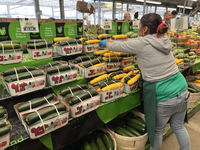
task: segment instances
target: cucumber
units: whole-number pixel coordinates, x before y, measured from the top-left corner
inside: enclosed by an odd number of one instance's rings
[[[124,73],[124,71],[120,70],[121,71],[113,72],[110,76],[110,78],[114,77],[114,76]]]
[[[106,150],[106,148],[100,136],[97,136],[96,138],[96,142],[99,150]]]
[[[119,128],[115,127],[114,129],[114,133],[115,132],[120,135],[123,136],[129,136],[121,130]]]
[[[112,35],[104,35],[106,36],[102,36],[99,40],[103,40],[107,39],[112,38]]]
[[[132,133],[123,127],[120,127],[119,129],[124,132],[124,133],[130,137],[136,137],[136,135]]]
[[[43,39],[31,39],[33,40],[29,40],[28,39],[27,44],[32,44],[36,43],[45,42],[45,40]],[[52,42],[50,40],[46,40],[48,42]]]
[[[51,114],[56,112],[56,110],[54,106],[48,106],[44,108],[38,110],[39,115],[40,113],[41,118],[44,118]],[[40,121],[40,119],[37,113],[35,112],[31,112],[33,113],[28,114],[25,119],[26,123],[29,125],[34,123],[38,121],[39,119]],[[55,104],[56,107],[59,112],[62,111],[66,111],[66,106],[63,104]]]
[[[111,62],[119,62],[124,59],[121,57],[118,58],[113,58],[103,60],[108,63]]]
[[[87,150],[92,150],[90,146],[90,145],[86,139],[83,143],[83,147],[85,147],[82,149]]]
[[[14,50],[12,49],[6,49],[7,50],[4,50],[4,53],[11,52],[10,53],[14,52]],[[19,49],[15,49],[15,51],[15,52],[19,51],[23,51],[23,48],[17,48]],[[0,50],[0,53],[3,53],[3,51],[3,50]]]
[[[136,130],[132,128],[129,126],[125,126],[125,130],[126,129],[136,136],[141,136],[143,134],[141,134]]]
[[[35,77],[44,75],[42,71],[40,70],[32,72],[31,71],[32,74],[31,76],[31,74],[29,72],[20,74],[18,76],[19,81],[20,80],[25,79],[32,78],[32,76],[33,75],[34,78]],[[17,77],[15,74],[14,76],[8,77],[5,78],[5,80],[6,82],[10,82],[17,81]]]
[[[14,49],[12,48],[17,49],[18,49],[22,47],[21,44],[13,44],[15,43],[11,44],[7,43],[4,43],[0,44],[0,50],[2,50],[3,49],[2,46],[3,44],[4,49],[5,50],[10,49]]]
[[[127,119],[128,121],[134,123],[132,124],[136,124],[140,126],[145,128],[146,126],[146,124],[145,123],[140,121],[137,119],[132,118],[128,117]]]
[[[42,41],[44,42],[40,42],[33,44],[27,44],[27,48],[31,49],[35,49],[36,48],[37,49],[42,48],[46,48],[47,47],[48,48],[52,46],[52,42],[48,40],[46,42]]]
[[[58,71],[57,67],[58,67],[60,72],[63,71],[65,71],[70,70],[75,68],[74,65],[65,65],[61,66],[57,66],[56,68],[56,66],[52,67],[50,67],[45,71],[47,71],[47,75],[48,74],[58,73]]]
[[[146,133],[146,129],[145,128],[133,123],[128,121],[127,124],[129,126],[133,128],[139,132],[143,134]]]
[[[6,41],[1,41],[1,43],[5,44],[3,43],[11,44],[11,41],[13,45],[14,44],[20,44],[20,42],[18,41],[13,41],[8,40]]]
[[[94,59],[94,56],[82,56],[75,58],[72,62],[76,64],[81,63],[79,62],[83,62],[89,60]]]
[[[64,39],[66,40],[61,40],[60,43],[61,46],[67,45],[68,46],[70,44],[81,44],[81,41],[80,40],[68,39]]]
[[[0,129],[0,136],[2,136],[8,134],[10,131],[10,127],[11,126],[7,125],[1,128]]]
[[[192,93],[197,93],[198,91],[192,88],[188,87],[188,91],[190,91]]]
[[[0,128],[1,128],[7,125],[7,123],[3,121],[1,121],[0,124]]]
[[[33,66],[27,66],[23,67],[25,66],[21,66],[19,67],[15,67],[15,68],[17,72],[18,73],[27,72],[26,68],[30,71],[35,70],[37,69]],[[14,68],[9,68],[11,69],[4,70],[2,73],[3,76],[6,76],[16,74]]]
[[[101,134],[101,139],[102,139],[104,144],[106,148],[106,150],[113,150],[113,145],[111,141],[109,139],[105,133],[102,135]]]
[[[51,62],[50,62],[44,65],[45,68],[51,67],[51,66],[62,65],[62,63],[58,61],[53,61]],[[50,65],[50,64],[51,64],[52,65]]]
[[[93,87],[98,86],[101,84],[101,83],[110,81],[111,80],[110,76],[109,78],[102,80],[93,84],[92,86],[95,86]]]
[[[88,99],[91,98],[91,95],[94,96],[98,95],[98,92],[96,91],[86,91],[88,92],[84,92],[75,96],[68,102],[71,107],[73,105],[81,102],[80,99],[83,101]]]
[[[5,109],[4,106],[0,106],[0,109]]]
[[[130,75],[124,78],[124,82],[126,83],[137,74],[130,74]]]
[[[75,39],[86,38],[89,36],[81,35],[77,35],[75,38]]]
[[[47,101],[44,99],[46,98],[48,101],[53,100],[55,95],[52,93],[45,96],[45,98],[43,97],[38,98],[31,100],[30,99],[31,103],[31,108],[33,109],[38,107],[44,104],[47,104]],[[26,102],[22,103],[24,104],[19,105],[19,107],[17,108],[19,112],[24,112],[22,111],[30,110],[30,105],[29,101]]]
[[[121,52],[120,57],[128,57],[135,56],[135,54],[127,53],[122,53]]]
[[[87,68],[91,66],[99,63],[103,61],[103,58],[101,57],[96,58],[89,61],[91,62],[85,62],[81,65],[83,65],[83,67]]]
[[[87,84],[80,84],[79,86],[72,86],[73,87],[65,88],[60,91],[60,95],[64,96],[68,94],[71,94],[70,89],[71,89],[72,92],[75,92],[75,91],[81,90],[81,89],[88,89],[88,85]],[[69,88],[71,88],[69,89]],[[81,87],[81,88],[80,88]]]
[[[115,83],[120,82],[120,80],[112,80],[110,81],[101,83],[99,86],[100,90],[101,89],[108,85]]]
[[[97,145],[94,139],[90,139],[89,142],[90,145],[92,150],[99,150]]]
[[[1,117],[5,118],[7,115],[5,109],[0,109],[0,119]],[[5,115],[6,115],[6,116],[5,117]]]
[[[112,148],[112,150],[114,149],[113,142],[112,138],[111,138],[110,134],[106,133],[107,136],[111,144]]]

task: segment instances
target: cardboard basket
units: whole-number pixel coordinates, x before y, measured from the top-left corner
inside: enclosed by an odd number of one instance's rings
[[[107,64],[106,63],[104,64],[103,65],[90,68],[85,68],[79,65],[79,74],[85,78],[90,78],[104,74],[106,70]]]
[[[57,51],[60,55],[65,56],[75,55],[78,54],[82,53],[82,44],[70,44],[70,46],[63,46],[57,45]]]
[[[3,150],[7,148],[8,147],[9,147],[10,142],[10,138],[12,130],[12,126],[11,126],[10,122],[6,122],[10,125],[11,131],[10,132],[0,137],[0,150]]]
[[[18,51],[14,52],[6,53],[6,50],[5,53],[0,53],[0,64],[4,65],[5,64],[9,64],[18,63],[22,62],[23,58],[23,51]]]
[[[70,117],[75,118],[79,117],[98,108],[100,103],[100,93],[99,95],[92,97],[79,103],[72,106],[70,106]],[[68,103],[73,97],[68,97],[70,98],[65,98],[64,101],[67,105]]]
[[[111,72],[109,71],[114,71],[119,70],[121,63],[122,62],[109,62],[111,63],[106,63],[106,71]]]
[[[46,74],[43,70],[43,74],[42,76],[34,77],[34,79],[32,78],[25,79],[17,81],[9,82],[11,83],[6,82],[2,75],[2,73],[0,73],[2,81],[6,88],[8,92],[11,96],[17,96],[32,92],[37,91],[35,90],[40,90],[44,88],[45,88],[46,82]]]
[[[139,81],[138,81],[132,85],[128,85],[127,83],[124,83],[124,92],[128,94],[130,94],[135,91],[138,87],[139,83]]]
[[[179,65],[178,66],[179,71],[180,70],[184,69],[184,63]]]
[[[18,111],[18,107],[22,104],[26,102],[18,103],[13,106],[16,113],[19,119],[23,126],[22,115],[25,114],[26,114],[36,110],[38,110],[45,107],[50,106],[50,105],[59,103],[59,99],[60,100],[57,96],[54,96],[54,100],[57,100],[54,102],[49,104],[47,103],[44,105],[40,106],[36,108],[33,108],[33,109],[21,112]],[[37,99],[38,98],[35,98],[31,100]]]
[[[121,62],[121,66],[123,67],[130,66],[133,62],[137,62],[137,57],[135,55],[134,57],[127,59],[123,59]]]
[[[84,49],[84,52],[89,53],[91,53],[97,51],[99,47],[99,43],[95,43],[93,44],[83,45]]]
[[[189,108],[193,108],[197,105],[196,104],[200,97],[200,93],[190,93],[190,103]]]
[[[75,69],[63,71],[59,73],[61,74],[57,73],[56,73],[49,75],[51,74],[47,74],[47,80],[49,84],[49,85],[53,86],[57,86],[63,84],[77,80],[78,69],[76,67]]]
[[[24,114],[22,115],[22,119],[24,127],[31,139],[36,139],[51,132],[60,128],[64,126],[68,123],[69,115],[69,108],[65,103],[61,102],[58,102],[64,104],[66,107],[66,112],[62,113],[59,117],[58,115],[51,118],[47,120],[43,120],[43,123],[35,123],[31,125],[30,126],[26,124],[25,119],[25,117],[30,113]]]
[[[101,102],[106,102],[115,101],[115,100],[120,98],[123,97],[124,85],[122,87],[118,88],[118,87],[114,89],[106,91],[100,91],[101,95]],[[97,89],[100,87],[98,86],[96,87],[94,88]]]
[[[137,137],[128,137],[122,136],[114,132],[110,129],[108,127],[109,132],[111,132],[111,133],[114,137],[117,143],[117,150],[144,150],[145,145],[148,139],[148,135],[147,133],[141,136]],[[137,111],[133,111],[132,109],[131,114],[132,112],[135,116],[139,116],[141,118],[145,121],[145,117],[144,114],[141,113]]]
[[[52,53],[53,49],[51,46],[51,48],[47,48],[33,49],[29,49],[27,48],[28,51],[30,55],[31,59],[36,60],[44,59],[51,58],[52,57]]]
[[[196,59],[190,59],[190,61],[189,65],[192,66],[194,63]]]

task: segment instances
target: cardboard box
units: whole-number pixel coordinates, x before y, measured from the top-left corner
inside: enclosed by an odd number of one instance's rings
[[[84,49],[84,52],[89,53],[97,51],[99,47],[99,43],[95,43],[93,44],[83,45]]]
[[[6,109],[5,110],[7,115],[6,118],[2,118],[1,117],[0,122],[2,121],[7,122],[8,118],[8,113]]]
[[[72,106],[70,106],[70,117],[75,118],[79,117],[98,108],[100,103],[100,99],[101,95],[99,93],[99,95],[92,97],[79,103]],[[64,101],[67,105],[68,103],[73,97],[70,98],[65,98]]]
[[[180,70],[184,69],[184,63],[180,65],[178,65],[178,69]]]
[[[106,63],[106,71],[115,71],[119,69],[121,64],[121,62],[112,62],[110,63]]]
[[[85,68],[79,65],[79,74],[85,78],[89,78],[97,76],[104,74],[106,70],[107,64],[103,64],[103,65],[90,68]]]
[[[121,62],[121,66],[124,67],[129,66],[134,62],[138,62],[137,61],[137,57],[135,56],[134,57],[127,59],[123,59]],[[136,57],[136,60],[134,61],[135,57]]]
[[[5,53],[0,53],[0,64],[10,64],[22,62],[23,58],[23,51],[15,51],[17,52]]]
[[[135,91],[138,87],[139,83],[139,81],[138,81],[132,85],[127,85],[129,84],[124,83],[124,92],[128,94],[130,94]]]
[[[81,53],[82,53],[82,44],[70,44],[70,46],[63,46],[57,45],[57,51],[60,55],[64,56],[75,55]]]
[[[22,120],[25,128],[27,132],[31,139],[36,139],[51,132],[60,128],[64,126],[68,123],[69,115],[69,108],[65,103],[61,102],[59,102],[65,105],[67,111],[63,113],[56,117],[52,117],[52,118],[47,120],[43,120],[43,123],[37,123],[36,125],[36,123],[29,126],[26,124],[25,120],[26,116],[30,113],[24,114],[22,116]]]
[[[45,88],[46,82],[46,74],[43,70],[43,75],[41,76],[36,77],[33,79],[34,78],[23,79],[25,80],[14,81],[9,83],[5,81],[2,75],[1,74],[1,78],[8,92],[11,96],[17,96],[32,92]]]
[[[117,99],[122,97],[123,96],[124,86],[124,84],[122,87],[118,88],[118,87],[114,89],[106,91],[100,91],[101,97],[101,102],[106,102],[115,101]],[[94,88],[96,89],[100,88],[98,87],[98,86]]]
[[[76,68],[74,69],[65,71],[61,71],[59,75],[59,73],[55,73],[50,75],[51,74],[47,74],[47,80],[49,85],[54,86],[60,85],[63,84],[77,80],[78,69]]]
[[[189,65],[192,66],[194,63],[196,59],[190,59],[190,61]]]
[[[42,59],[51,58],[52,57],[52,53],[53,49],[51,46],[51,48],[47,48],[35,49],[27,49],[30,55],[31,59],[38,60]]]
[[[52,45],[54,53],[55,52],[57,52],[57,46],[56,45]]]
[[[26,102],[21,102],[23,103],[18,103],[13,106],[16,113],[19,119],[23,126],[22,115],[28,113],[29,113],[33,111],[38,110],[45,107],[49,106],[48,102],[46,105],[39,106],[41,107],[33,108],[33,109],[21,112],[18,111],[18,107],[22,104]],[[57,100],[55,102],[51,103],[50,104],[50,105],[59,103],[59,101],[60,99],[56,96],[55,95],[54,100]],[[37,99],[36,97],[35,99]],[[33,98],[32,100],[34,100]]]
[[[137,56],[134,56],[133,58],[133,62],[137,62]]]
[[[12,127],[10,123],[11,122],[6,122],[10,125],[11,131],[5,135],[1,136],[0,139],[0,150],[3,150],[7,148],[7,146],[8,148],[10,143],[10,139],[12,128]]]

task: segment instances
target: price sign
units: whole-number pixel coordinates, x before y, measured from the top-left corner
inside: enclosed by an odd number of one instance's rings
[[[133,29],[138,29],[139,28],[139,24],[140,20],[133,20]]]
[[[112,20],[103,20],[103,26],[104,30],[112,30]]]
[[[38,19],[30,18],[24,19],[26,18],[21,18],[23,19],[20,19],[21,32],[24,33],[39,32],[38,23]]]

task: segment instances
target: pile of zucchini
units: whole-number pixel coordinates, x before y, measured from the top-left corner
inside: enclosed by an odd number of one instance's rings
[[[112,125],[108,127],[116,133],[122,136],[131,137],[136,137],[144,135],[147,131],[146,130],[146,125],[145,121],[140,118],[139,117],[134,115],[131,113],[129,113],[129,114],[125,116],[125,120],[120,120],[120,123],[113,125]]]
[[[57,44],[59,44],[61,46],[68,46],[72,44],[72,45],[77,44],[82,44],[80,40],[68,39],[63,39],[65,40],[58,41]]]
[[[9,53],[16,51],[23,51],[22,45],[21,45],[19,41],[1,41],[0,44],[0,53],[3,53],[3,49],[5,54],[5,52],[11,52]],[[13,49],[14,47],[14,50]]]
[[[196,59],[197,57],[197,55],[193,52],[191,52],[187,53],[187,50],[185,54],[183,50],[176,50],[172,52],[175,58],[182,59],[183,59],[184,63],[186,63],[190,62],[191,59]]]
[[[7,116],[6,109],[2,106],[0,106],[0,120],[5,119]]]
[[[19,67],[11,68],[3,71],[2,74],[5,78],[6,83],[7,82],[10,82],[17,81],[17,79],[21,80],[25,79],[32,78],[32,76],[33,75],[33,77],[41,76],[44,75],[42,70],[38,70],[36,67],[32,66],[21,66]],[[32,75],[26,70],[26,68],[32,73]],[[18,79],[15,71],[15,68],[18,74]]]
[[[78,56],[80,57],[76,57],[73,61],[72,59],[72,63],[76,64],[81,63],[87,61],[88,61],[95,58],[94,56]]]
[[[84,67],[85,68],[90,68],[100,66],[106,63],[102,63],[103,59],[102,57],[98,57],[93,59],[92,59],[89,61],[81,63],[80,66]]]
[[[125,36],[126,34],[128,38],[137,38],[138,36],[138,34],[131,31],[131,32],[126,33]]]
[[[56,66],[50,67],[46,69],[47,74],[51,74],[58,73],[64,71],[75,69],[75,66],[73,65],[60,65]]]
[[[34,109],[40,107],[47,105],[49,101],[49,103],[51,103],[56,102],[55,95],[56,94],[52,93],[47,95],[46,96],[37,98],[30,100],[30,102],[28,101],[23,103],[19,105],[17,109],[18,109],[19,112],[22,112],[30,110],[30,108]],[[46,98],[48,101],[47,103]],[[30,105],[31,103],[31,106]]]
[[[45,69],[50,68],[48,67],[56,66],[63,65],[63,63],[59,61],[53,61],[51,62],[50,62],[40,67],[40,68]]]
[[[57,43],[55,44],[59,44],[59,43],[61,40],[70,39],[69,37],[57,37],[53,39],[52,42],[53,44]]]
[[[37,110],[41,117],[43,121],[44,122],[51,118],[51,119],[58,116],[57,112],[54,106],[49,106],[42,108],[38,110]],[[27,125],[31,126],[29,125],[41,123],[41,121],[37,113],[35,111],[31,113],[30,113],[25,117],[25,121],[27,124]],[[60,115],[62,115],[62,114],[67,112],[66,107],[64,104],[60,103],[56,104],[55,105]]]
[[[29,49],[33,49],[48,48],[52,48],[52,42],[50,40],[38,39],[35,39],[27,41],[27,48]]]
[[[112,37],[112,35],[108,34],[102,34],[98,36],[99,41],[100,40],[111,39]]]
[[[84,101],[88,99],[92,97],[91,96],[93,97],[98,95],[100,94],[96,91],[85,91],[87,92],[83,92],[74,96],[68,103],[71,107],[72,106],[76,104],[81,103],[80,98],[83,102]]]
[[[94,131],[92,134],[87,137],[81,142],[79,150],[114,150],[114,147],[113,142],[111,136],[107,133],[105,133],[101,131]]]
[[[119,62],[125,59],[133,58],[132,57],[136,54],[132,54],[120,52],[109,51],[111,52],[102,53],[101,56],[102,56],[104,61],[109,63],[110,62]]]
[[[11,127],[8,122],[1,121],[0,124],[0,137],[1,137],[9,133],[10,131],[11,133]]]
[[[63,97],[71,97],[80,93],[84,92],[85,89],[85,91],[89,90],[89,88],[87,84],[81,84],[79,85],[74,86],[66,88],[65,88],[59,91],[59,94]],[[73,92],[73,96],[72,94]]]
[[[106,82],[111,81],[111,77],[110,79],[108,74],[104,74],[102,75],[101,75],[97,77],[90,81],[90,85],[94,86],[92,87],[98,86],[102,83]]]
[[[113,80],[119,80],[123,78],[126,74],[123,70],[118,70],[120,71],[113,72],[109,74],[109,77]]]
[[[96,56],[100,56],[101,54],[108,53],[110,51],[107,49],[103,50],[93,52],[93,55]]]

